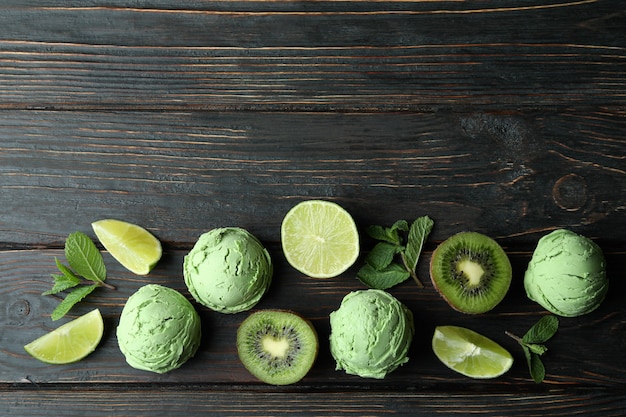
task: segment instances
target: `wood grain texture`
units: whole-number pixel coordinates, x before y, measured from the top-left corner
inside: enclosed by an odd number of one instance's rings
[[[622,0],[341,1],[81,0],[2,0],[0,16],[0,416],[12,416],[356,415],[619,416],[626,414],[625,309],[624,302],[626,175],[626,10]],[[320,335],[320,355],[314,368],[299,385],[272,388],[256,381],[239,365],[234,346],[234,332],[245,315],[223,315],[198,307],[203,320],[203,341],[199,353],[181,369],[163,376],[130,369],[116,345],[115,327],[126,298],[143,284],[156,282],[187,292],[182,279],[182,259],[200,234],[218,225],[246,227],[266,244],[276,264],[273,286],[258,308],[291,308],[311,319]],[[430,215],[436,224],[419,265],[424,290],[408,282],[390,290],[416,314],[418,329],[408,363],[382,381],[362,379],[336,371],[328,349],[329,316],[347,292],[364,287],[353,277],[361,262],[337,279],[319,281],[300,276],[282,257],[279,232],[281,218],[298,200],[320,197],[340,203],[354,215],[362,235],[365,226]],[[99,289],[70,313],[73,318],[97,306],[103,312],[106,332],[99,348],[83,362],[60,367],[41,364],[24,353],[22,345],[56,326],[48,317],[60,298],[40,294],[51,286],[55,257],[61,257],[64,238],[77,229],[92,235],[89,223],[109,216],[148,227],[164,244],[164,257],[152,274],[142,278],[125,271],[105,252],[110,281],[117,291]],[[524,295],[523,274],[538,238],[561,226],[594,238],[606,253],[611,291],[600,309],[584,317],[564,319],[545,359],[548,375],[543,385],[531,382],[521,350],[503,331],[521,333],[547,312]],[[496,238],[510,255],[514,267],[513,288],[494,311],[476,318],[451,310],[428,283],[428,260],[437,243],[460,230],[476,230]],[[494,381],[471,380],[448,371],[432,354],[429,344],[434,326],[451,323],[472,328],[503,344],[516,357],[512,371]],[[363,254],[374,244],[364,237]]]
[[[349,393],[332,391],[326,392],[257,392],[185,387],[186,396],[183,400],[179,393],[166,388],[156,388],[149,390],[118,391],[114,388],[98,388],[86,392],[79,399],[75,396],[67,397],[67,391],[59,388],[48,390],[34,389],[21,391],[16,395],[6,391],[0,391],[0,410],[11,415],[47,416],[54,412],[67,416],[82,416],[86,406],[94,417],[115,415],[121,417],[151,416],[157,410],[163,415],[209,415],[232,416],[261,415],[284,416],[352,416],[421,415],[419,416],[464,415],[494,416],[510,415],[567,417],[579,413],[582,408],[588,410],[584,415],[594,417],[622,416],[626,406],[623,398],[612,393],[591,391],[579,393],[563,390],[539,393],[451,393],[446,394],[422,392],[396,393],[370,391]]]
[[[31,111],[0,111],[0,203],[5,209],[5,221],[0,226],[0,241],[5,245],[61,245],[70,230],[84,230],[95,219],[110,217],[124,218],[149,228],[168,245],[188,248],[201,233],[213,227],[235,225],[249,228],[263,240],[278,242],[281,218],[295,202],[311,197],[337,200],[353,213],[361,228],[374,224],[392,224],[396,219],[429,214],[438,222],[432,237],[439,241],[461,230],[472,229],[492,235],[508,245],[525,245],[527,250],[550,228],[569,227],[611,245],[622,238],[614,233],[623,221],[626,167],[624,112],[568,113],[412,113],[391,114],[277,113],[158,113],[124,112],[106,113]]]
[[[553,1],[493,0],[481,2],[416,1],[394,2],[177,2],[175,9],[160,2],[142,2],[140,7],[128,7],[116,2],[101,5],[97,2],[34,2],[29,6],[9,3],[0,16],[0,108],[179,110],[340,110],[435,111],[464,106],[498,110],[524,108],[559,108],[582,105],[587,109],[625,105],[626,48],[622,37],[626,16],[620,0]]]

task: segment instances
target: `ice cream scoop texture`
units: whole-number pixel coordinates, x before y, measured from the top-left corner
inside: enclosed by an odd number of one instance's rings
[[[390,294],[382,290],[368,289],[349,293],[344,298],[339,308],[330,314],[330,351],[336,362],[336,370],[343,370],[347,373],[363,377],[381,379],[408,361],[408,351],[414,335],[414,327],[413,316],[410,310]]]
[[[184,280],[192,296],[200,303],[213,310],[224,313],[236,313],[250,309],[257,304],[266,292],[271,283],[273,267],[270,255],[257,238],[244,229],[232,227],[214,229],[201,235],[192,249],[185,257],[183,265]]]
[[[129,365],[137,369],[160,373],[168,372],[179,367],[195,354],[199,346],[201,338],[201,325],[200,318],[193,306],[183,295],[174,289],[154,284],[150,284],[142,287],[129,297],[122,311],[117,329],[117,336],[119,347]]]
[[[528,297],[553,313],[565,317],[574,317],[589,313],[598,308],[604,299],[608,289],[608,283],[605,258],[601,249],[596,243],[586,237],[564,229],[558,229],[540,239],[524,276],[524,286]]]

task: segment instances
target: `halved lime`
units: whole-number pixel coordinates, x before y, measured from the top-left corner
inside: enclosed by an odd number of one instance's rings
[[[162,249],[160,241],[153,235],[145,229],[140,226],[130,223],[113,219],[104,219],[91,223],[92,227],[99,240],[105,248],[120,264],[133,273],[140,275],[145,275],[149,273],[160,259],[162,255]]]
[[[97,308],[55,329],[24,346],[24,349],[32,356],[40,361],[52,364],[68,364],[82,359],[95,350],[102,337],[104,328],[102,316]]]
[[[470,329],[454,326],[438,326],[435,330],[432,341],[432,348],[437,357],[449,368],[459,373],[472,378],[482,379],[495,378],[505,373],[511,368],[513,361],[512,355],[500,345],[488,338]]]
[[[350,214],[338,204],[322,200],[308,200],[297,204],[285,215],[281,227],[281,238],[283,251],[289,264],[299,271],[311,277],[318,278],[328,278],[337,276],[347,270],[356,260],[359,254],[359,237],[356,225]]]

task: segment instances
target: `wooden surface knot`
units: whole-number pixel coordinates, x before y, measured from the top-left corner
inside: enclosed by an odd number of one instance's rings
[[[555,183],[552,192],[554,201],[558,206],[567,211],[576,211],[583,207],[587,199],[587,188],[585,179],[579,175],[573,174],[568,174],[558,179]]]
[[[26,300],[22,299],[17,299],[7,305],[7,312],[6,310],[7,318],[7,322],[12,325],[19,325],[23,324],[23,320],[30,314],[31,310],[30,303]]]

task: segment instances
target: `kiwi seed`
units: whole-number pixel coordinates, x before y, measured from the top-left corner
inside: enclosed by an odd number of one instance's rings
[[[502,301],[510,286],[512,275],[512,268],[508,257],[500,245],[494,240],[482,234],[474,232],[461,232],[449,238],[440,244],[433,253],[430,265],[431,280],[435,288],[451,307],[458,311],[469,314],[479,314],[489,311]]]
[[[317,333],[311,323],[296,313],[285,310],[260,310],[247,317],[240,325],[237,332],[237,348],[239,357],[245,368],[253,375],[263,382],[274,385],[285,385],[297,382],[307,374],[313,365],[317,356],[319,346]]]

